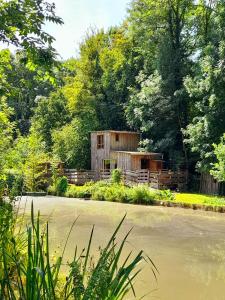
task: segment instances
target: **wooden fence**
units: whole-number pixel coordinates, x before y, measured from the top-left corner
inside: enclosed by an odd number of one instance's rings
[[[180,171],[174,172],[166,170],[159,172],[152,172],[151,171],[149,180],[151,187],[158,189],[162,189],[166,188],[173,189],[181,190],[185,190],[187,189],[188,177],[188,173],[184,171]]]
[[[73,184],[82,185],[86,183],[86,182],[95,181],[97,180],[96,173],[95,171],[83,170],[85,171],[78,171],[74,169],[65,169],[64,171],[64,175],[68,178],[68,182],[71,184]]]
[[[124,182],[128,185],[139,184],[148,184],[152,187],[158,189],[162,189],[166,188],[184,190],[186,189],[188,176],[187,172],[173,172],[166,170],[158,172],[151,172],[148,170],[141,170],[133,171],[127,170],[123,172],[123,178]],[[65,175],[68,179],[69,183],[73,184],[82,185],[90,181],[105,180],[109,180],[111,176],[110,170],[102,170],[98,172],[94,171],[86,171],[88,170],[80,171],[68,169],[65,169],[64,172]]]
[[[223,182],[218,182],[215,178],[214,180],[213,176],[207,173],[202,173],[200,177],[200,186],[199,190],[201,194],[202,193],[213,195],[225,195],[225,183]]]

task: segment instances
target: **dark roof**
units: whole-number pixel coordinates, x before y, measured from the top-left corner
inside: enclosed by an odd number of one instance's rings
[[[121,131],[117,130],[119,131],[115,130],[101,130],[103,131],[100,130],[98,131],[93,131],[90,133],[107,133],[107,132],[112,133],[116,133],[120,134],[118,133],[131,134],[135,134],[139,135],[141,133],[129,131]]]

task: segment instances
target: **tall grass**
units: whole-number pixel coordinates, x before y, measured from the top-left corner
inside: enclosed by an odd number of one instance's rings
[[[83,186],[69,185],[67,190],[65,194],[66,197],[83,198],[90,198],[94,200],[105,201],[119,202],[135,204],[139,204],[150,205],[154,204],[154,200],[173,200],[174,196],[172,192],[168,190],[160,191],[152,189],[149,186],[142,184],[131,187],[125,186],[124,184],[120,184],[103,181],[98,181],[100,182],[86,184]],[[50,190],[50,193],[57,194],[57,192],[53,190]]]
[[[122,300],[131,290],[135,295],[134,282],[141,269],[139,265],[142,262],[149,262],[154,274],[158,272],[150,258],[146,257],[142,250],[134,257],[129,253],[123,261],[121,257],[130,231],[127,234],[121,242],[117,244],[116,237],[118,232],[123,224],[125,216],[121,221],[105,247],[101,251],[96,264],[94,264],[91,255],[91,247],[93,238],[94,228],[92,228],[87,247],[79,255],[76,247],[74,258],[68,265],[69,269],[68,274],[63,274],[61,270],[64,255],[70,235],[76,223],[76,219],[70,229],[61,255],[53,262],[50,257],[49,242],[49,224],[41,225],[39,212],[36,218],[32,204],[30,225],[29,223],[24,234],[26,242],[25,252],[18,251],[18,247],[17,240],[13,236],[11,240],[6,239],[2,244],[2,275],[1,281],[0,299],[25,300],[37,300],[41,299],[46,300],[65,300],[69,299],[80,300]],[[9,243],[13,243],[14,247],[8,247]]]

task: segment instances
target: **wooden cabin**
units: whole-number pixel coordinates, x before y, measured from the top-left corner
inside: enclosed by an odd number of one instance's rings
[[[143,169],[153,171],[158,171],[163,169],[163,156],[161,153],[141,152],[137,151],[139,145],[140,137],[139,133],[135,132],[107,130],[108,131],[99,131],[91,133],[91,164],[92,170],[98,171],[101,170],[111,170],[117,168],[124,170],[129,170],[134,171]]]

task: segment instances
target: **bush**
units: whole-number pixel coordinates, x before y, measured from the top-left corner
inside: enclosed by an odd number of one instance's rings
[[[93,200],[104,201],[106,200],[105,197],[106,192],[107,188],[108,187],[100,187],[95,189],[94,189],[92,193],[91,197]]]
[[[172,194],[171,190],[161,190],[157,192],[157,199],[160,200],[169,200],[171,201],[175,199],[175,197],[173,193]]]
[[[66,192],[68,187],[68,181],[66,177],[64,175],[63,177],[59,177],[56,181],[56,194],[60,196],[65,195]]]
[[[112,171],[111,178],[111,182],[114,184],[120,184],[122,180],[122,170],[120,169],[115,169]]]
[[[116,184],[108,184],[104,186],[94,187],[91,197],[92,199],[101,201],[120,202],[126,203],[128,202],[128,198],[127,196],[129,188],[122,185]]]
[[[14,197],[22,195],[24,182],[23,176],[19,174],[15,174],[9,173],[8,175],[7,173],[6,180],[7,190],[9,191],[9,195],[12,200]]]
[[[139,185],[130,189],[129,194],[129,202],[136,204],[153,204],[153,202],[156,198],[156,192],[150,189],[148,186],[144,185]]]
[[[95,183],[91,182],[87,183],[83,186],[69,185],[65,193],[63,193],[66,197],[75,198],[86,198],[101,201],[119,202],[126,203],[141,204],[150,205],[154,203],[154,200],[174,200],[174,195],[170,190],[160,191],[155,190],[150,188],[146,185],[140,185],[132,187],[128,187],[122,184],[117,184],[106,181],[99,181]],[[49,188],[49,193],[57,195],[62,195],[62,193],[53,186]]]
[[[64,196],[71,198],[90,198],[91,196],[91,189],[92,185],[88,184],[83,186],[69,185],[67,190]]]

